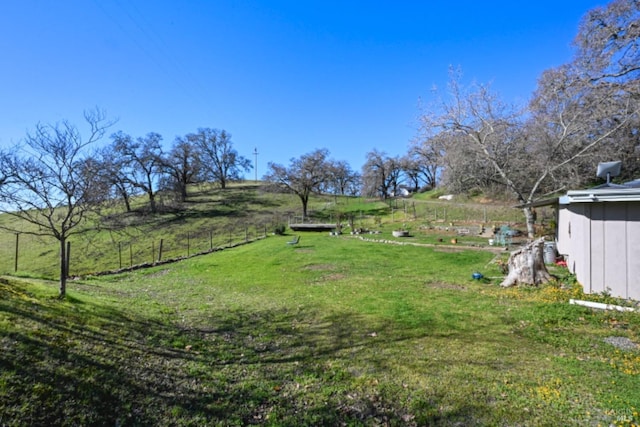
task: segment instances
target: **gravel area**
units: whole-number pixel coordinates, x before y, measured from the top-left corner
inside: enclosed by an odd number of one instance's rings
[[[626,337],[615,336],[605,337],[604,340],[605,342],[612,345],[617,348],[623,350],[634,350],[638,348],[638,344],[635,343]]]

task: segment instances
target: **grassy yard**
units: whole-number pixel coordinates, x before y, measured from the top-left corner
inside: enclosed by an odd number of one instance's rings
[[[71,237],[70,274],[74,276],[113,270],[156,261],[186,257],[198,253],[259,238],[274,231],[277,226],[300,221],[301,203],[296,195],[268,192],[261,186],[254,184],[235,184],[223,190],[204,185],[190,187],[188,203],[178,203],[165,194],[160,195],[161,214],[152,215],[145,211],[147,201],[143,196],[132,198],[134,211],[126,213],[123,206],[113,205],[102,211],[102,219],[92,215],[83,226],[85,232]],[[389,238],[393,229],[404,226],[410,229],[412,238],[403,240],[424,243],[439,243],[439,238],[448,241],[455,233],[442,231],[450,225],[466,227],[469,220],[489,226],[512,222],[522,215],[516,210],[503,204],[452,203],[428,199],[426,193],[417,195],[415,199],[378,201],[355,197],[313,196],[308,203],[312,221],[334,223],[340,222],[346,232],[352,231],[349,227],[380,231]],[[59,276],[59,243],[52,237],[29,234],[38,231],[36,227],[7,215],[0,215],[0,274],[51,279]],[[461,243],[486,244],[488,239],[465,235]],[[6,230],[18,230],[17,234]]]
[[[57,300],[57,284],[33,279],[4,278],[0,283],[0,425],[261,425],[288,426],[343,425],[454,426],[631,425],[640,423],[640,351],[620,349],[608,343],[627,339],[640,343],[640,320],[637,314],[597,311],[567,304],[568,297],[580,295],[574,286],[564,290],[557,285],[536,289],[502,289],[489,281],[472,281],[471,272],[480,271],[487,276],[498,276],[491,252],[445,247],[404,246],[364,241],[349,236],[303,233],[299,245],[286,245],[291,236],[272,236],[250,244],[136,272],[72,281],[66,301]]]

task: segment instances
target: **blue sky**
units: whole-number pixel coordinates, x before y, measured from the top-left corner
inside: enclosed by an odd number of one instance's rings
[[[96,107],[104,109],[109,117],[118,120],[111,130],[141,136],[149,132],[160,132],[168,148],[175,138],[203,127],[224,129],[232,134],[235,148],[253,162],[256,147],[259,177],[266,172],[267,161],[288,164],[289,159],[319,148],[327,148],[335,160],[346,160],[359,171],[368,152],[375,149],[394,155],[404,154],[416,131],[419,98],[429,102],[434,87],[445,88],[450,66],[462,68],[465,82],[490,83],[506,102],[524,103],[531,95],[542,71],[569,62],[580,18],[589,10],[606,2],[589,0],[485,1],[369,1],[189,0],[177,1],[97,0],[0,0],[0,148],[5,148],[22,139],[37,123],[54,123],[66,118],[83,130],[82,111]]]

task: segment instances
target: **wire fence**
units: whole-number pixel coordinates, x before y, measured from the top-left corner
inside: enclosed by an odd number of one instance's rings
[[[287,215],[275,215],[256,224],[242,223],[229,224],[215,228],[204,228],[163,233],[162,229],[133,236],[106,232],[81,234],[70,239],[69,274],[74,277],[128,269],[168,262],[235,246],[265,237],[273,228],[275,224],[287,224]],[[391,212],[381,216],[364,214],[360,212],[343,213],[329,212],[323,222],[339,222],[359,228],[376,228],[388,223],[409,223],[414,226],[439,225],[461,225],[465,223],[482,224],[489,226],[523,224],[524,218],[520,210],[502,206],[458,203],[448,203],[405,200],[390,201]],[[15,274],[49,278],[57,278],[60,271],[60,245],[53,237],[41,237],[24,233],[20,234],[0,232],[0,274]],[[541,208],[538,212],[538,223],[549,224],[556,220],[553,208]],[[288,214],[289,223],[302,220]]]
[[[244,244],[266,237],[268,228],[264,225],[253,225],[245,224],[217,229],[205,229],[185,231],[179,234],[168,234],[164,237],[161,231],[139,236],[126,236],[107,233],[90,234],[74,236],[67,241],[69,276],[81,276],[126,270],[165,263]],[[5,233],[0,236],[0,274],[21,274],[49,278],[58,277],[60,269],[60,243],[52,237],[35,236],[30,234]]]
[[[347,213],[338,213],[327,208],[330,213],[326,215],[329,223],[340,221],[344,223],[351,222],[359,226],[367,226],[382,225],[386,223],[410,223],[423,226],[442,224],[448,225],[453,224],[470,224],[490,226],[513,225],[525,225],[525,220],[522,210],[502,205],[444,202],[417,201],[401,199],[388,200],[389,210],[383,217],[364,213],[364,211],[354,211]],[[551,207],[540,207],[536,211],[537,221],[541,224],[555,222],[555,210]],[[295,217],[288,222],[302,222],[302,218]]]

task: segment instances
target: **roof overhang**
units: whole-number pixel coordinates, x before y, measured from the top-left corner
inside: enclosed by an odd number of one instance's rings
[[[567,194],[559,199],[559,204],[564,205],[574,203],[614,202],[621,202],[640,201],[640,188],[609,188],[580,190],[568,191]]]
[[[514,208],[533,208],[538,207],[549,206],[558,204],[559,200],[559,197],[553,197],[555,198],[541,199],[533,202],[521,204],[514,206]]]

